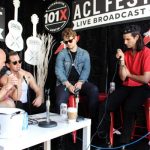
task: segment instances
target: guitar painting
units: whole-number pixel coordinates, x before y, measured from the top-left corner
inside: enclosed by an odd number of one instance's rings
[[[33,36],[29,37],[26,42],[27,44],[27,49],[25,53],[25,61],[29,64],[33,65],[37,65],[38,61],[39,61],[38,58],[39,54],[38,56],[40,49],[41,51],[42,41],[41,42],[40,38],[37,37],[37,25],[39,21],[39,19],[37,15],[35,14],[34,13],[31,17],[31,21],[33,25]]]
[[[20,1],[18,0],[14,0],[13,3],[15,9],[14,14],[14,20],[9,21],[8,26],[9,32],[6,37],[5,40],[5,42],[8,48],[15,51],[21,51],[23,48],[23,40],[21,35],[22,33],[22,25],[17,21],[18,19],[18,9],[20,6]]]

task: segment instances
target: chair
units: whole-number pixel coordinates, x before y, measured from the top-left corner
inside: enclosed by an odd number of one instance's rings
[[[72,107],[72,105],[75,105],[75,99],[74,95],[70,95],[68,101],[68,107]],[[105,93],[100,93],[99,96],[99,102],[101,102],[105,101],[106,97],[107,99],[107,94]],[[76,143],[76,137],[77,131],[73,131],[75,132],[72,132],[73,143]],[[79,96],[79,100],[80,102],[84,102],[86,97],[87,96]],[[84,112],[88,117],[87,111],[86,113],[87,109],[85,105],[83,105],[84,109],[83,107],[84,111]],[[110,133],[111,136],[109,137],[113,137],[112,136],[113,133]],[[112,142],[113,138],[111,138],[111,140]]]
[[[110,144],[113,145],[114,140],[113,136],[114,122],[114,113],[110,113],[111,118],[110,123],[110,131],[109,136],[110,140]],[[102,102],[106,100],[107,98],[107,93],[100,93],[99,98],[99,102]]]
[[[145,103],[144,106],[145,111],[146,121],[147,131],[150,132],[150,96]],[[110,115],[111,117],[110,132],[110,142],[112,146],[114,142],[113,134],[114,124],[114,114],[112,111]],[[135,129],[138,128],[145,128],[137,125],[136,126],[136,122],[132,133],[132,137],[131,137],[132,139],[135,135]],[[147,137],[149,141],[149,143],[148,143],[150,146],[150,133]]]
[[[148,98],[145,104],[145,111],[146,117],[147,129],[149,133],[150,131],[150,98]],[[150,133],[148,136],[149,142],[149,146],[150,144]]]
[[[150,97],[149,97],[143,106],[144,106],[146,121],[146,123],[147,131],[150,132]],[[137,128],[143,128],[141,129],[145,128],[145,127],[137,125],[135,121],[135,125],[132,133],[132,138],[135,136],[139,136],[135,134],[136,127]],[[150,133],[147,137],[149,141],[149,146],[150,144]]]
[[[75,95],[72,94],[69,96],[69,99],[68,99],[68,107],[76,107],[76,99],[75,99]],[[76,134],[77,134],[77,131],[74,131],[72,132],[72,139],[73,139],[73,143],[76,143]],[[85,100],[85,96],[79,96],[79,101],[82,102]],[[86,108],[84,107],[84,111],[86,113]],[[83,105],[84,106],[84,105]]]
[[[150,96],[145,103],[144,106],[146,118],[146,121],[147,131],[150,132]],[[113,138],[114,130],[114,114],[112,111],[110,114],[111,119],[109,120],[111,121],[110,126],[110,131],[109,135],[110,139],[110,144],[113,145],[114,141],[114,136]],[[106,100],[107,96],[107,94],[105,93],[100,93],[99,98],[99,102],[104,102],[102,101]],[[132,137],[135,136],[135,132],[134,132],[136,127],[137,128],[140,127],[135,124],[134,129],[132,133]],[[149,139],[149,146],[150,144],[150,133],[147,138]],[[123,121],[122,117],[121,120]]]

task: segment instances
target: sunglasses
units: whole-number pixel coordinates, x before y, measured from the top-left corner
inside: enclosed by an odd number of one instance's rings
[[[22,62],[22,60],[17,61],[11,62],[13,65],[21,64]]]
[[[72,42],[74,38],[67,41],[64,41],[65,44],[72,43]]]

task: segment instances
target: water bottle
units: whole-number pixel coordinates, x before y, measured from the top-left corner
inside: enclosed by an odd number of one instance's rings
[[[110,89],[109,93],[113,93],[115,90],[115,82],[110,82]]]
[[[27,130],[28,128],[28,113],[26,111],[23,115],[23,123],[22,130]]]

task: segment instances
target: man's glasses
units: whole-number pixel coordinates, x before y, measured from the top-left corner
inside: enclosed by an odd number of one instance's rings
[[[11,62],[13,65],[17,65],[18,63],[21,64],[22,62],[22,60],[17,61]]]
[[[67,41],[64,41],[65,44],[67,44],[69,43],[67,42],[72,43],[74,38]]]

